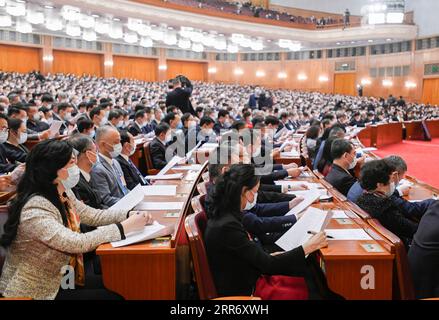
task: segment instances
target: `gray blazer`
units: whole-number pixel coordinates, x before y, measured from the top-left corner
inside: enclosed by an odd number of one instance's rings
[[[81,222],[91,226],[100,227],[93,231],[83,234],[74,232],[64,226],[60,212],[52,203],[42,196],[34,196],[27,201],[22,210],[16,238],[8,249],[5,263],[0,280],[0,293],[6,297],[26,297],[36,299],[55,299],[61,284],[63,274],[61,272],[63,267],[69,264],[71,254],[85,253],[93,250],[103,243],[121,240],[121,235],[119,229],[115,223],[123,221],[127,218],[127,211],[113,210],[98,210],[87,206],[75,198],[74,194],[69,190],[67,194],[80,217]]]
[[[114,171],[112,167],[103,157],[99,155],[97,164],[93,168],[90,174],[91,178],[90,183],[94,191],[99,195],[102,200],[102,204],[107,207],[110,207],[120,200],[124,196],[123,192],[119,186]],[[115,165],[123,175],[123,172],[117,160],[113,159]]]

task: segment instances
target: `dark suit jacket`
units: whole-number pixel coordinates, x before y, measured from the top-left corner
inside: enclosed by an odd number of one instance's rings
[[[329,173],[325,178],[326,182],[327,181],[335,188],[341,193],[346,196],[347,196],[348,193],[350,189],[357,181],[357,179],[347,172],[342,168],[335,164],[333,164],[332,169]]]
[[[226,130],[225,126],[218,121],[217,121],[214,126],[213,128],[216,134],[220,136],[221,130]]]
[[[139,176],[139,173],[125,158],[120,155],[117,159],[122,169],[126,184],[127,188],[130,190],[134,189],[139,183],[143,184],[142,178],[143,177]]]
[[[416,296],[417,299],[439,297],[439,208],[439,202],[435,201],[429,208],[422,219],[413,240],[412,245],[409,251],[408,256],[409,263],[414,283]]]
[[[272,256],[264,251],[259,245],[249,239],[248,235],[242,224],[242,212],[235,212],[233,213],[223,213],[221,217],[213,218],[209,219],[207,225],[204,238],[206,249],[210,267],[219,296],[234,296],[251,295],[254,290],[256,282],[261,275],[283,275],[304,277],[306,272],[306,262],[303,249],[300,247],[276,256]]]
[[[6,157],[10,162],[14,163],[17,161],[21,163],[24,163],[29,152],[29,151],[24,145],[20,145],[17,147],[13,145],[6,142],[3,145]]]
[[[190,113],[195,116],[195,112],[191,103],[189,99],[192,93],[192,87],[187,87],[185,88],[177,88],[170,92],[168,92],[166,99],[166,107],[173,106],[175,106],[180,109],[183,114],[186,113]]]
[[[133,123],[129,128],[128,130],[130,134],[134,135],[132,136],[136,136],[142,134],[143,134],[142,127],[141,129],[137,123]]]
[[[166,158],[166,147],[156,136],[150,143],[150,154],[152,161],[154,170],[155,169],[161,169],[165,167],[167,163]]]
[[[393,202],[392,199],[385,197],[380,197],[371,193],[365,193],[359,197],[357,201],[358,206],[370,214],[373,218],[378,219],[383,226],[396,235],[404,242],[407,248],[409,247],[413,236],[417,230],[419,224],[407,218],[404,215]]]
[[[104,209],[104,206],[102,205],[102,201],[98,194],[93,190],[90,184],[89,184],[81,173],[79,182],[78,183],[72,190],[78,200],[82,201],[87,205],[93,208],[98,209]]]
[[[17,166],[17,164],[13,163],[7,158],[7,154],[5,149],[4,144],[0,144],[0,173],[8,173],[14,170]]]
[[[46,123],[41,121],[34,121],[28,120],[27,123],[27,128],[36,132],[42,132],[47,130],[51,127]]]

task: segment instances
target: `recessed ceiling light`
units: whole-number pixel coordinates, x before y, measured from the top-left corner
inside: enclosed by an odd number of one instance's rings
[[[355,41],[351,41],[351,44],[355,44]]]
[[[173,30],[175,28],[171,27],[168,27],[169,30]]]
[[[97,18],[101,17],[100,16],[96,14],[92,14],[92,17]]]
[[[369,43],[372,43],[374,41],[372,40],[368,40]]]
[[[16,0],[16,2],[20,3],[24,3],[27,1],[21,0]]]
[[[49,9],[54,9],[54,6],[49,5],[45,5],[44,8]]]
[[[114,21],[121,21],[121,19],[117,18],[113,18]]]
[[[269,43],[273,41],[269,39],[266,41],[269,42]]]
[[[338,42],[335,44],[339,45],[342,43]]]
[[[393,41],[391,40],[393,39],[390,38],[386,39],[386,41]]]

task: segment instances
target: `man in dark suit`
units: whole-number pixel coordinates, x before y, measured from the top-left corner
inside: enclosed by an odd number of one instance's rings
[[[166,107],[175,106],[180,109],[183,114],[188,112],[195,116],[195,111],[190,101],[190,97],[192,93],[193,87],[190,81],[186,77],[184,87],[180,80],[180,76],[172,80],[173,91],[168,92],[166,99]]]
[[[348,171],[354,169],[357,163],[356,153],[355,149],[352,144],[348,141],[344,139],[337,139],[333,141],[331,148],[331,155],[333,159],[332,169],[326,177],[325,180],[327,181],[336,189],[341,193],[346,196],[351,188],[358,180]]]
[[[26,108],[26,110],[28,118],[27,124],[27,128],[36,132],[41,132],[45,131],[49,129],[49,125],[48,124],[41,121],[41,116],[36,106],[30,106]]]
[[[90,175],[92,168],[97,162],[97,152],[96,147],[91,137],[81,134],[75,134],[69,138],[69,142],[76,151],[78,151],[77,160],[77,164],[80,170],[80,179],[77,185],[72,190],[77,198],[89,206],[98,209],[103,209],[107,207],[102,204],[101,198],[93,189],[90,183],[91,177]]]
[[[153,168],[159,170],[165,167],[167,163],[166,156],[166,151],[167,145],[172,139],[171,135],[171,131],[169,125],[165,123],[161,123],[155,128],[155,133],[156,137],[151,141],[150,146],[150,155],[152,160]]]
[[[132,125],[130,126],[128,130],[131,135],[133,136],[137,136],[143,134],[143,128],[144,124],[145,112],[144,110],[140,110],[136,112],[134,121]]]
[[[148,183],[138,169],[131,160],[130,156],[134,154],[136,150],[136,146],[134,141],[134,137],[129,133],[125,131],[120,132],[121,137],[122,151],[117,160],[121,166],[126,183],[127,188],[130,190],[134,189],[138,184],[145,185]]]
[[[221,131],[227,130],[229,129],[231,124],[230,120],[230,116],[229,111],[228,111],[225,109],[220,109],[218,113],[218,118],[213,128],[216,134],[219,135],[220,135]]]

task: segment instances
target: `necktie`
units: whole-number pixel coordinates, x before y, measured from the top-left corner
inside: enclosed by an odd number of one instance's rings
[[[128,161],[130,165],[135,171],[141,180],[143,185],[146,185],[147,183],[143,176],[131,160],[129,159]]]
[[[123,183],[121,178],[123,174],[120,172],[115,164],[114,160],[112,166],[112,167],[114,171],[116,178],[116,180],[120,188],[124,195],[125,195],[129,192],[128,190]]]

